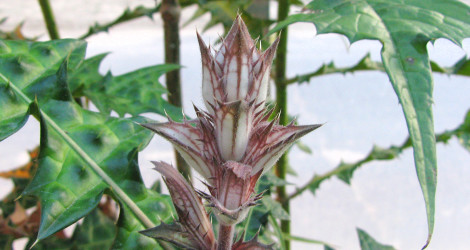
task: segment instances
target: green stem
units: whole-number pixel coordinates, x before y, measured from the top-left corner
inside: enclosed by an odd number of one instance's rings
[[[179,24],[181,8],[177,0],[163,0],[160,10],[164,24],[164,36],[165,58],[165,64],[180,64],[180,47]],[[182,107],[181,78],[180,69],[176,69],[166,74],[166,86],[169,92],[168,99],[169,103],[178,107]],[[189,166],[178,152],[175,150],[177,168],[184,177],[189,180],[191,179],[191,170]]]
[[[319,76],[323,76],[329,74],[335,74],[339,73],[344,74],[349,73],[353,73],[357,71],[384,71],[383,64],[379,62],[375,62],[371,60],[369,53],[359,61],[359,63],[350,67],[337,68],[333,63],[323,64],[319,69],[314,72],[309,73],[295,76],[296,77],[286,79],[285,84],[291,84],[296,83],[309,82],[311,78]]]
[[[280,41],[276,52],[275,71],[276,101],[277,112],[280,113],[280,124],[285,126],[288,122],[287,103],[287,84],[285,84],[286,76],[287,46],[287,37],[288,31],[286,27],[280,35]],[[276,169],[276,175],[280,178],[285,180],[288,166],[288,159],[286,154],[284,154],[277,163]],[[280,0],[278,10],[278,22],[282,21],[288,16],[289,6],[289,0]],[[287,197],[286,189],[285,186],[279,186],[276,191],[279,200],[282,204],[283,208],[289,213],[290,209],[289,203],[284,201]],[[281,220],[281,229],[283,233],[290,234],[290,220]],[[286,238],[284,243],[285,249],[290,250],[290,241]]]
[[[51,41],[52,40],[60,39],[60,37],[57,28],[52,10],[48,0],[38,0],[41,8],[42,12],[46,25]]]
[[[139,6],[131,10],[127,9],[118,17],[114,20],[110,22],[102,24],[97,23],[89,28],[87,33],[79,37],[79,39],[85,39],[89,37],[98,33],[107,31],[114,26],[119,24],[145,16],[152,17],[153,14],[159,11],[160,5],[155,6],[157,7],[150,8],[146,8],[142,6]]]
[[[374,149],[364,158],[356,162],[348,164],[343,163],[338,166],[332,170],[324,174],[320,175],[314,175],[311,180],[301,187],[296,189],[296,191],[289,195],[284,202],[288,202],[301,194],[308,189],[317,189],[322,182],[332,177],[340,174],[346,172],[353,172],[354,170],[362,165],[375,160],[391,160],[396,158],[401,153],[406,149],[412,147],[411,139],[408,137],[401,145],[397,146],[392,146],[382,151],[391,152],[387,155],[381,156],[375,156]],[[456,136],[464,130],[465,123],[455,129],[450,131],[446,131],[442,133],[436,135],[436,142],[447,143],[452,136]]]
[[[41,116],[44,121],[51,126],[54,131],[59,134],[59,135],[81,158],[85,162],[89,165],[96,174],[104,180],[104,182],[108,184],[116,195],[134,214],[141,222],[145,227],[150,228],[154,227],[155,225],[136,204],[119,186],[107,173],[103,171],[95,161],[57,124],[44,112],[38,108]],[[2,74],[0,76],[4,81],[8,82],[10,87],[28,104],[34,102],[28,97]]]

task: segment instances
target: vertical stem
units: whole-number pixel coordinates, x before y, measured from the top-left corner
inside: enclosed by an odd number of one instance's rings
[[[179,24],[181,8],[177,0],[163,0],[160,10],[164,24],[164,35],[165,57],[165,63],[170,64],[180,64],[180,47]],[[181,79],[180,70],[178,69],[166,74],[166,86],[169,92],[168,99],[169,103],[182,108]],[[185,178],[190,179],[191,177],[191,170],[179,153],[175,149],[176,160],[176,164],[179,171]]]
[[[49,3],[49,0],[38,0],[41,8],[48,32],[51,40],[59,39],[60,37],[57,28],[52,10]]]
[[[219,227],[218,240],[217,245],[218,243],[217,249],[220,250],[229,250],[233,247],[232,246],[234,231],[234,225],[230,225],[228,226],[220,224]]]
[[[287,103],[287,85],[284,84],[286,77],[287,40],[288,31],[286,26],[281,33],[278,48],[276,53],[275,70],[276,100],[277,112],[280,112],[280,124],[285,125],[288,123]],[[288,164],[287,154],[284,154],[277,163],[276,169],[276,175],[282,179],[286,179],[286,175]],[[278,23],[287,17],[289,9],[289,0],[280,0],[278,8]],[[279,200],[286,211],[289,212],[290,209],[289,202],[285,202],[287,195],[285,186],[279,186],[276,191]],[[281,220],[281,229],[283,233],[290,234],[290,220]],[[290,250],[290,241],[285,239],[285,245],[287,250]]]

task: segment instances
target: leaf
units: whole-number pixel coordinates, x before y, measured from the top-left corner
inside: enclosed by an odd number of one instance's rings
[[[296,142],[295,145],[302,151],[308,154],[312,154],[313,153],[309,146],[303,143],[300,140]]]
[[[161,249],[161,248],[156,241],[141,234],[138,232],[146,228],[133,215],[131,211],[125,207],[121,207],[119,219],[117,223],[118,228],[115,241],[113,242],[112,249],[146,249],[150,250],[155,249]]]
[[[468,59],[465,56],[457,62],[451,69],[450,73],[459,75],[470,76],[470,60]]]
[[[382,56],[384,66],[402,106],[413,146],[416,170],[426,204],[429,237],[425,245],[429,244],[433,231],[434,223],[437,170],[436,155],[432,109],[432,85],[431,69],[426,47],[427,42],[440,38],[446,38],[459,45],[463,39],[470,36],[470,26],[468,15],[470,8],[460,1],[431,1],[409,0],[397,1],[363,0],[354,1],[340,0],[331,1],[317,0],[308,4],[306,8],[310,13],[292,15],[271,30],[271,34],[290,24],[297,22],[310,22],[315,24],[318,33],[339,33],[348,37],[351,43],[362,39],[376,39],[383,43]]]
[[[468,110],[464,122],[457,130],[457,137],[464,148],[466,148],[469,152],[470,150],[470,110]]]
[[[330,247],[331,249],[331,245],[323,241],[312,239],[307,238],[303,237],[295,236],[289,234],[283,233],[283,237],[288,240],[296,241],[301,242],[313,244],[318,244],[326,246],[324,247]]]
[[[58,65],[63,61],[69,52],[75,51],[70,57],[71,64],[76,61],[74,58],[84,55],[86,48],[84,42],[69,40],[64,40],[63,42],[53,41],[46,43],[27,43],[19,41],[4,41],[0,40],[0,72],[4,80],[0,79],[0,141],[6,138],[20,129],[25,124],[30,113],[28,104],[21,101],[20,97],[14,93],[7,80],[17,83],[19,88],[26,88],[26,92],[32,89],[26,87],[36,80],[36,86],[43,86],[37,93],[38,98],[46,97],[49,95],[51,86],[46,86],[42,81],[47,81],[46,77],[55,77],[55,72],[49,72],[50,68],[58,69]]]
[[[432,61],[431,62],[431,67],[433,72],[443,73],[448,74],[453,74],[457,75],[470,76],[470,60],[468,60],[466,56],[463,56],[460,60],[455,63],[456,64],[451,67],[447,68],[439,66],[438,64]]]
[[[94,85],[99,84],[104,80],[103,76],[99,72],[99,68],[103,59],[108,55],[108,53],[104,53],[82,60],[77,66],[77,67],[72,69],[69,67],[68,83],[72,93],[76,97],[80,97],[84,95],[83,91],[89,88]]]
[[[289,200],[297,196],[307,189],[308,189],[314,194],[322,182],[336,175],[340,179],[349,184],[354,173],[358,168],[367,163],[376,160],[391,160],[397,158],[403,151],[411,146],[410,138],[408,138],[400,145],[393,145],[385,149],[375,146],[367,156],[357,162],[349,163],[341,162],[337,167],[322,175],[314,175],[312,179],[307,184],[302,187],[297,189],[294,193],[289,196]],[[462,138],[461,142],[465,145],[466,138],[470,132],[470,114],[468,113],[465,121],[455,129],[449,131],[445,131],[439,134],[436,134],[436,142],[444,143],[445,144],[453,137]]]
[[[362,59],[360,59],[358,63],[354,65],[349,67],[339,68],[332,62],[328,63],[329,64],[324,64],[314,72],[300,75],[298,75],[294,78],[288,79],[284,82],[287,84],[297,83],[302,84],[300,83],[309,82],[313,78],[319,76],[323,76],[327,74],[332,74],[339,73],[344,74],[349,73],[353,73],[357,71],[373,70],[384,71],[383,65],[381,63],[373,61],[370,57],[370,54],[366,54]]]
[[[266,208],[262,203],[261,205],[253,207],[249,212],[247,218],[242,223],[238,224],[241,228],[239,234],[244,234],[244,241],[251,239],[258,234],[263,235],[267,224],[268,220],[269,213]]]
[[[359,236],[360,245],[362,250],[394,250],[394,248],[392,246],[386,245],[381,244],[372,238],[371,236],[361,229],[357,228],[358,238]]]
[[[154,226],[158,220],[159,215],[168,214],[169,204],[161,204],[165,200],[158,199],[159,195],[137,192],[145,189],[137,165],[137,152],[149,142],[151,134],[135,123],[145,121],[141,118],[119,119],[86,110],[74,103],[67,84],[67,57],[73,69],[80,60],[76,56],[84,57],[85,43],[72,40],[58,40],[54,41],[38,43],[2,42],[0,58],[0,93],[5,94],[6,89],[10,91],[9,97],[0,108],[3,112],[5,108],[14,106],[21,107],[14,110],[24,116],[33,114],[40,119],[41,129],[39,167],[34,178],[23,193],[36,195],[41,201],[43,211],[37,240],[43,239],[76,221],[91,211],[98,203],[105,189],[111,188],[115,197],[132,211],[132,215],[142,224],[148,227]],[[153,210],[142,211],[148,202]],[[16,125],[18,129],[22,124]]]
[[[170,242],[174,245],[184,249],[190,249],[194,247],[195,243],[188,238],[188,234],[180,223],[176,222],[169,224],[161,223],[159,226],[141,231],[140,232],[145,236]]]
[[[91,211],[84,219],[82,224],[77,224],[71,238],[62,238],[55,236],[46,239],[34,245],[33,250],[49,249],[81,249],[85,250],[104,249],[109,249],[113,242],[115,235],[116,227],[112,221],[97,208]],[[27,246],[29,248],[34,243],[30,241]]]
[[[73,245],[78,249],[108,249],[111,245],[114,239],[115,233],[115,226],[113,222],[107,217],[98,209],[94,209],[91,213],[86,216],[82,224],[77,227],[74,232],[72,236]]]
[[[286,245],[286,241],[284,238],[284,234],[283,236],[282,230],[276,219],[275,219],[273,215],[269,215],[268,218],[269,221],[274,230],[276,235],[279,240],[280,244],[280,249],[286,249],[285,243]]]
[[[138,161],[136,160],[130,169],[136,178],[135,180],[130,180],[126,181],[121,184],[124,190],[131,194],[139,208],[141,208],[146,215],[151,216],[156,225],[162,220],[167,223],[173,219],[172,214],[176,213],[172,204],[171,198],[166,195],[162,195],[154,191],[147,189],[142,183],[139,170]],[[124,202],[121,202],[119,218],[117,224],[118,228],[116,238],[113,244],[113,249],[161,249],[161,247],[156,241],[145,236],[139,233],[139,231],[149,228],[149,225],[144,225],[134,213]]]
[[[386,149],[381,148],[377,146],[373,146],[372,150],[369,153],[366,158],[360,161],[353,163],[348,164],[348,163],[341,162],[337,168],[341,170],[336,173],[338,178],[349,184],[355,170],[362,165],[367,162],[375,160],[389,160],[397,158],[400,153],[402,152],[402,148],[394,146]]]
[[[74,97],[78,97],[85,96],[91,100],[102,113],[109,114],[113,109],[122,117],[127,113],[134,116],[149,112],[153,112],[162,115],[168,115],[175,120],[182,120],[182,114],[181,109],[170,104],[161,96],[167,93],[167,91],[158,80],[163,74],[182,67],[178,65],[165,64],[147,67],[118,76],[113,76],[110,71],[103,77],[98,70],[101,63],[107,54],[105,53],[83,60],[76,68],[72,70],[69,82]]]
[[[289,220],[290,218],[289,214],[283,209],[281,204],[273,199],[269,196],[265,196],[264,198],[263,196],[262,202],[263,204],[272,215],[274,218],[284,220]]]
[[[266,172],[265,174],[261,176],[257,183],[256,193],[257,192],[261,192],[265,190],[269,190],[272,186],[278,186],[291,185],[293,184],[286,181],[287,180],[282,179],[277,176],[272,172]]]
[[[100,24],[96,23],[89,28],[88,32],[80,37],[80,39],[84,39],[95,34],[102,32],[106,32],[112,27],[121,23],[145,16],[149,17],[149,18],[153,19],[153,14],[159,11],[161,5],[159,4],[152,8],[148,8],[140,5],[132,9],[126,8],[120,16],[113,20],[109,22],[104,24]]]
[[[118,76],[113,76],[109,73],[98,83],[89,86],[85,86],[84,95],[90,98],[101,112],[109,114],[111,110],[116,111],[121,117],[127,113],[134,116],[148,112],[153,112],[162,115],[167,114],[175,120],[181,120],[182,116],[181,109],[170,104],[161,96],[168,92],[157,80],[165,73],[181,67],[178,65],[165,64],[143,68],[129,73]]]
[[[273,22],[272,20],[256,13],[256,9],[261,9],[269,7],[269,2],[267,6],[258,7],[260,6],[250,8],[256,4],[261,4],[253,1],[246,0],[238,1],[224,1],[212,0],[204,1],[184,0],[180,2],[183,7],[193,4],[198,4],[198,8],[190,18],[182,26],[186,26],[209,12],[211,16],[210,20],[204,25],[203,32],[217,25],[221,24],[224,28],[224,32],[227,33],[231,27],[235,19],[239,14],[243,16],[243,19],[252,37],[262,37],[265,33],[264,27],[269,27]],[[263,40],[261,44],[265,50],[270,44]]]

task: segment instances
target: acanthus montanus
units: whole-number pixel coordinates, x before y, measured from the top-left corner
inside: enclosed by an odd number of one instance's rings
[[[238,15],[227,35],[222,41],[220,48],[213,55],[197,33],[202,60],[202,95],[207,112],[195,107],[197,118],[179,123],[170,120],[165,123],[150,123],[142,125],[170,141],[189,165],[195,169],[204,179],[209,192],[196,191],[175,168],[165,162],[153,162],[157,171],[161,173],[169,189],[179,220],[171,224],[163,224],[141,232],[145,235],[170,242],[179,247],[191,249],[264,249],[269,247],[254,240],[233,242],[234,226],[244,220],[249,210],[262,197],[261,193],[255,194],[255,185],[262,174],[270,170],[283,153],[299,138],[319,127],[319,125],[295,126],[293,122],[286,126],[279,125],[277,117],[269,121],[273,109],[268,110],[265,103],[267,94],[272,61],[279,41],[278,39],[264,52],[258,50],[242,19]],[[211,207],[219,223],[218,238],[216,239],[209,217],[201,201],[201,197],[207,201],[207,206]]]

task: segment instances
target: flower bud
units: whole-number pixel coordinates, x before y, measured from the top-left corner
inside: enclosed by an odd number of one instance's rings
[[[264,102],[266,98],[268,87],[271,63],[279,40],[275,41],[271,47],[262,53],[256,49],[255,42],[251,37],[245,25],[240,17],[238,16],[223,42],[219,50],[215,52],[215,59],[198,34],[198,39],[201,53],[203,69],[202,70],[203,80],[202,87],[205,104],[210,113],[214,115],[214,107],[217,106],[217,102],[227,103],[241,100],[249,103],[258,104]],[[258,111],[262,109],[260,106]]]

